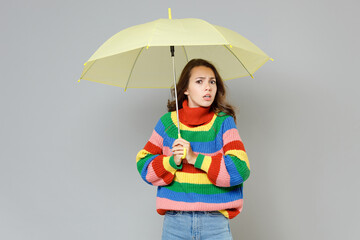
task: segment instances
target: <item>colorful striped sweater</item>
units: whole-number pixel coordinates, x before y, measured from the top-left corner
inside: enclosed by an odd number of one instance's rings
[[[250,168],[248,158],[234,121],[233,117],[223,113],[215,114],[209,123],[196,127],[189,127],[180,122],[181,137],[189,142],[194,153],[198,155],[194,165],[190,164],[185,160],[178,166],[174,161],[171,150],[173,142],[177,139],[177,124],[176,111],[164,114],[157,123],[148,142],[143,149],[139,151],[136,157],[138,171],[145,182],[151,185],[158,186],[156,204],[157,213],[164,215],[167,210],[190,211],[220,211],[225,217],[232,219],[241,212],[243,205],[243,182],[250,176]]]

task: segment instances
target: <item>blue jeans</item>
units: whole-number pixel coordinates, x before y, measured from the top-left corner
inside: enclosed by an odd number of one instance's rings
[[[188,240],[232,240],[232,237],[229,224],[229,219],[219,212],[215,211],[207,212],[209,211],[167,211],[164,218],[162,237],[162,240],[177,240],[181,239]]]

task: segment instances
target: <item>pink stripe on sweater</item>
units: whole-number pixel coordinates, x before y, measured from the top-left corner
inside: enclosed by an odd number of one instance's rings
[[[230,176],[226,168],[225,164],[224,157],[222,157],[221,160],[219,173],[216,180],[216,186],[223,187],[229,187],[230,185]]]
[[[223,210],[233,208],[237,208],[241,210],[243,205],[243,199],[241,199],[234,201],[226,203],[205,203],[199,202],[191,203],[183,202],[179,202],[163,198],[157,197],[156,202],[156,208],[159,209],[169,210],[188,211],[212,211]]]
[[[166,146],[167,147],[163,147],[163,155],[170,156],[174,155],[173,154],[170,148]]]
[[[160,148],[162,148],[163,144],[163,138],[154,130],[153,130],[152,134],[149,140],[151,143]]]
[[[237,129],[233,128],[234,129],[230,129],[226,131],[223,135],[223,146],[224,146],[230,142],[237,140],[238,140],[242,141],[238,132]]]
[[[158,186],[162,186],[167,185],[162,178],[159,178],[156,174],[152,166],[152,162],[153,163],[152,161],[148,166],[147,174],[146,176],[146,180],[153,184],[153,185]]]

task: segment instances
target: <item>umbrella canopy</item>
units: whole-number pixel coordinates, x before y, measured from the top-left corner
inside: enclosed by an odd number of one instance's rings
[[[178,137],[181,137],[179,128],[178,103],[176,91],[176,72],[181,72],[185,65],[193,58],[201,58],[210,61],[217,69],[223,80],[252,76],[259,68],[269,60],[273,60],[254,44],[236,32],[223,27],[211,24],[203,20],[191,18],[187,19],[171,19],[171,11],[169,7],[169,19],[160,19],[147,23],[131,27],[121,31],[110,38],[94,53],[86,63],[79,81],[82,79],[125,88],[166,88],[175,87],[175,97],[177,117]],[[186,157],[186,148],[182,159]]]
[[[90,58],[86,63],[80,78],[86,80],[112,85],[124,88],[165,88],[171,88],[174,84],[172,80],[174,72],[169,47],[175,46],[175,72],[181,72],[187,62],[194,58],[203,58],[213,63],[224,80],[252,76],[263,64],[272,59],[254,44],[244,37],[233,31],[223,27],[211,24],[203,20],[191,18],[183,19],[171,19],[171,12],[168,19],[161,19],[128,28],[119,32],[106,41]]]

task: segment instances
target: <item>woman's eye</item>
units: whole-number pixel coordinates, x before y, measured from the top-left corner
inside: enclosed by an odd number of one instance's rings
[[[210,82],[213,84],[216,84],[216,81],[214,80]]]
[[[203,81],[201,80],[197,80],[196,83],[201,83]]]

